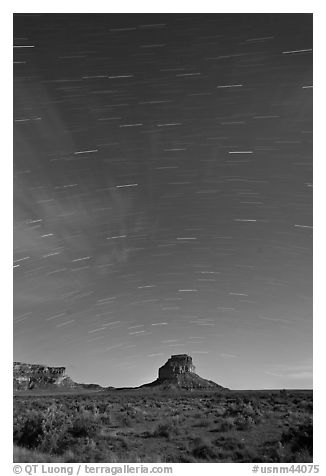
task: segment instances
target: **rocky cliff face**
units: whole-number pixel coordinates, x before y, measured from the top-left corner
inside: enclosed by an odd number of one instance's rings
[[[154,382],[141,386],[144,387],[159,387],[163,389],[186,389],[190,390],[201,389],[225,390],[225,388],[210,380],[203,379],[195,373],[195,367],[192,361],[192,357],[186,354],[180,354],[176,355],[172,355],[164,365],[159,368],[158,377]]]
[[[66,373],[66,367],[55,367],[37,364],[30,364],[19,362],[14,362],[13,367],[13,376],[14,390],[29,390],[36,389],[53,391],[56,389],[73,389],[73,391],[104,391],[104,388],[96,384],[83,384],[74,382]],[[176,355],[172,355],[164,365],[158,369],[158,377],[155,381],[137,388],[152,387],[156,390],[194,390],[198,389],[211,390],[228,390],[212,381],[202,378],[195,373],[195,367],[192,361],[192,357],[186,354],[180,354]],[[112,386],[107,388],[111,390],[115,390]]]
[[[173,379],[176,375],[183,374],[190,372],[195,373],[195,367],[192,362],[192,357],[186,354],[180,354],[176,355],[172,355],[164,365],[164,366],[160,367],[158,377],[160,379]]]
[[[50,386],[65,387],[73,387],[78,385],[68,377],[65,372],[66,371],[65,367],[53,367],[36,364],[28,364],[20,362],[14,362],[13,367],[13,381],[15,390],[27,390],[35,388],[45,388]]]

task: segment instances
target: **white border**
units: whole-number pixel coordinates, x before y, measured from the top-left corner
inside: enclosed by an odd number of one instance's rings
[[[314,463],[321,464],[325,453],[323,446],[325,405],[325,356],[324,352],[326,335],[325,326],[326,313],[324,296],[325,288],[322,278],[326,263],[325,258],[326,236],[325,232],[324,207],[325,199],[323,182],[325,175],[324,159],[320,152],[325,148],[323,141],[325,134],[325,122],[323,116],[326,103],[324,95],[325,43],[324,32],[326,28],[325,8],[322,1],[284,1],[276,0],[272,2],[242,1],[213,2],[205,0],[195,2],[170,0],[162,2],[127,1],[117,0],[113,2],[103,1],[77,2],[58,0],[52,3],[37,0],[32,2],[20,1],[7,2],[1,8],[1,55],[2,65],[1,84],[2,101],[1,128],[2,156],[0,160],[2,183],[0,188],[1,192],[2,220],[1,241],[2,249],[1,298],[5,304],[2,308],[1,381],[6,383],[1,392],[2,425],[1,432],[2,439],[1,446],[8,471],[4,470],[4,474],[12,474],[12,391],[12,273],[12,112],[12,14],[16,12],[33,13],[194,13],[314,13],[314,180],[315,184],[314,201],[314,437]],[[215,464],[178,465],[173,474],[193,474],[204,471],[208,474],[216,474],[222,467],[217,468]],[[251,474],[252,464],[229,464],[223,466],[223,474]]]

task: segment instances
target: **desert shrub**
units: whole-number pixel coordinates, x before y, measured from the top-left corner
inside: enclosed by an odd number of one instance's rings
[[[255,413],[252,417],[251,417],[254,424],[256,425],[262,422],[263,420],[262,413],[260,412]]]
[[[92,401],[87,399],[84,403],[83,408],[84,410],[89,411],[94,414],[95,414],[99,411],[98,410],[96,403]]]
[[[283,459],[282,458],[282,462],[289,461],[295,463],[303,463],[312,462],[312,454],[306,449],[302,449],[304,450],[301,450],[290,456],[292,457],[288,459],[286,459],[286,457]]]
[[[105,402],[99,402],[97,405],[98,412],[101,414],[108,413],[110,412],[111,406]]]
[[[209,409],[213,408],[213,402],[211,401],[206,401],[205,405],[207,409]]]
[[[213,442],[216,447],[217,454],[219,460],[226,462],[257,462],[261,461],[255,449],[247,447],[244,442],[232,436],[221,436]]]
[[[234,422],[235,425],[237,430],[241,431],[245,431],[250,429],[251,428],[255,425],[253,418],[240,416],[235,419]]]
[[[241,411],[241,408],[239,404],[235,402],[229,402],[227,406],[225,415],[231,417],[237,416]]]
[[[48,414],[43,416],[42,425],[42,434],[39,439],[38,448],[40,451],[47,452],[51,454],[60,454],[60,447],[68,429],[69,421],[64,414],[65,413],[60,412],[56,415]]]
[[[312,421],[309,420],[304,423],[300,425],[295,427],[290,427],[287,432],[283,432],[281,439],[281,443],[289,446],[292,452],[296,453],[301,451],[305,451],[312,455],[313,453],[313,428]]]
[[[108,426],[112,424],[112,420],[111,415],[109,412],[106,411],[101,414],[100,415],[100,420],[101,424],[106,425],[104,426],[108,425]]]
[[[164,423],[158,423],[156,427],[152,433],[152,436],[157,437],[164,437],[168,439],[171,439],[173,435],[175,435],[179,434],[179,428],[175,423],[173,420],[170,420]]]
[[[99,427],[97,422],[88,417],[81,416],[74,419],[68,431],[74,438],[91,438],[95,436],[97,432]]]
[[[240,449],[235,451],[233,457],[232,461],[239,463],[248,463],[252,462],[253,463],[257,462],[261,462],[261,458],[257,452],[254,449],[246,447],[242,449]]]
[[[243,449],[245,446],[243,442],[238,439],[234,437],[225,437],[221,436],[221,437],[216,439],[213,443],[217,446],[224,449],[225,450],[235,451],[236,450]]]
[[[41,452],[49,453],[51,455],[59,455],[64,453],[68,448],[76,446],[79,439],[89,439],[95,436],[99,427],[96,415],[92,416],[90,412],[84,410],[80,412],[71,412],[64,406],[53,403],[47,409],[42,411],[36,410],[29,411],[14,419],[14,443],[21,447],[32,449],[36,449]]]
[[[153,433],[153,436],[158,437],[164,437],[168,439],[171,437],[172,429],[171,425],[162,423],[159,423]]]
[[[218,428],[217,426],[217,431],[224,432],[230,431],[231,430],[235,428],[234,419],[232,418],[226,418],[219,422]]]
[[[133,420],[132,416],[127,413],[118,416],[118,421],[120,426],[125,427],[132,427],[133,425]]]
[[[227,410],[223,407],[218,407],[220,408],[216,408],[214,412],[215,412],[215,415],[220,417],[225,415],[226,411]]]
[[[265,448],[260,448],[261,461],[271,463],[269,462],[274,462],[281,463],[279,462],[292,463],[306,463],[312,461],[312,454],[308,449],[304,448],[294,452],[290,445],[288,444],[283,445],[280,441],[276,442],[265,442]]]
[[[242,406],[242,407],[241,411],[242,415],[247,416],[252,416],[257,412],[257,408],[253,408],[256,407],[250,402],[247,403]]]
[[[313,409],[313,403],[311,402],[305,402],[303,406],[304,410],[307,411],[309,412],[307,413],[312,413]]]
[[[217,453],[215,451],[213,447],[207,444],[202,444],[204,445],[199,446],[194,449],[192,453],[195,458],[209,460],[209,459],[213,459],[217,457]]]
[[[21,446],[31,449],[37,447],[40,441],[40,439],[43,433],[43,428],[42,424],[43,420],[42,415],[37,411],[30,411],[25,418],[21,417],[16,419],[14,423],[14,443]]]
[[[192,455],[197,459],[208,460],[212,459],[216,459],[217,455],[216,449],[207,441],[202,439],[201,437],[197,437],[193,439],[193,444]]]

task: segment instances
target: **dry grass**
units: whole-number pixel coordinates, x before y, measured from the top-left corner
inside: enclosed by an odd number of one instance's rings
[[[92,394],[48,395],[38,396],[32,394],[14,397],[14,462],[267,462],[312,462],[312,391],[262,392],[238,392],[216,393],[183,392],[176,394],[126,390]]]

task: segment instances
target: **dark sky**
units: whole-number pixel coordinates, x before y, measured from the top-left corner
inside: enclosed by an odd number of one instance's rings
[[[14,360],[65,366],[74,380],[117,386],[138,385],[155,379],[159,368],[171,354],[190,353],[200,375],[232,388],[312,387],[312,14],[14,14]]]

